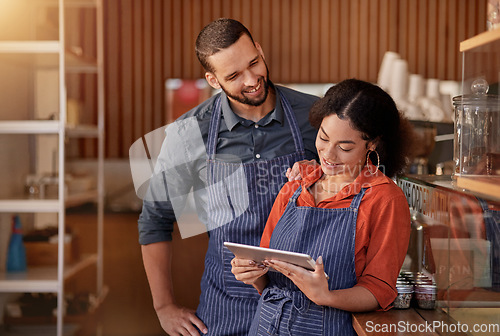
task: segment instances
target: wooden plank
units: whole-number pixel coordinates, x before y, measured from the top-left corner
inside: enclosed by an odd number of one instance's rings
[[[154,112],[152,108],[153,94],[153,88],[152,75],[153,71],[152,62],[152,53],[153,47],[152,34],[152,22],[151,18],[153,14],[152,11],[152,5],[151,0],[145,0],[142,22],[144,35],[143,34],[144,45],[143,54],[144,60],[142,68],[144,72],[143,90],[144,94],[143,99],[143,108],[144,132],[147,133],[154,129],[153,122],[153,114]],[[177,39],[181,38],[182,34],[177,34]],[[180,48],[181,50],[182,45],[179,41]],[[181,68],[180,63],[179,64],[178,68]],[[177,28],[181,30],[181,27]]]
[[[132,72],[129,70],[133,68],[132,54],[128,52],[124,52],[121,56],[123,65],[120,70],[121,70],[122,85],[120,88],[122,100],[122,128],[121,126],[122,133],[121,152],[127,152],[130,147],[135,140],[133,132],[133,103],[132,99],[133,95],[133,87]],[[121,45],[123,46],[123,50],[133,50],[132,35],[133,35],[132,26],[133,15],[132,8],[132,0],[122,0],[121,2],[122,10],[120,14],[122,22],[121,27]]]
[[[153,32],[153,57],[152,61],[153,71],[153,127],[155,129],[164,126],[166,118],[160,111],[165,111],[163,95],[164,91],[164,79],[162,73],[163,55],[161,30],[162,18],[161,16],[162,12],[162,0],[153,0],[153,18],[152,22]],[[194,62],[191,62],[190,72],[192,77]],[[188,41],[192,44],[192,38]],[[192,50],[191,55],[194,53]]]
[[[300,37],[300,57],[299,64],[301,65],[296,68],[300,72],[299,82],[304,83],[311,82],[310,73],[311,60],[310,55],[311,43],[310,38],[311,40],[310,31],[311,27],[310,22],[310,0],[300,0],[301,6],[298,8],[300,13],[299,18],[301,22]]]
[[[272,33],[268,35],[270,35],[270,47],[267,51],[264,50],[266,57],[266,61],[268,65],[273,78],[277,78],[283,80],[283,58],[284,51],[282,54],[282,41],[285,37],[285,33],[281,28],[284,20],[277,20],[273,18],[270,22],[270,28]],[[271,6],[270,11],[273,13],[280,13],[281,9],[281,5],[279,0],[274,1],[270,1],[269,4]]]
[[[359,70],[359,66],[360,30],[359,26],[360,20],[360,7],[359,0],[350,0],[349,32],[349,48],[347,49],[349,54],[349,58],[348,73],[346,77],[355,77],[359,78],[360,75]]]
[[[359,13],[359,33],[358,56],[358,78],[369,82],[369,69],[368,67],[369,63],[369,59],[374,57],[369,53],[369,42],[370,44],[369,35],[370,18],[369,15],[369,4],[370,0],[360,0],[358,9]]]
[[[437,45],[437,51],[436,55],[437,63],[436,71],[437,69],[437,74],[436,78],[440,78],[444,79],[446,76],[446,66],[447,58],[446,60],[447,37],[447,33],[446,18],[448,14],[447,9],[447,1],[438,1],[438,16]]]
[[[280,78],[282,82],[287,83],[292,82],[292,56],[291,56],[294,51],[292,47],[292,29],[291,6],[289,0],[283,0],[281,4],[281,18],[282,16],[281,37],[282,35],[280,46],[281,54],[280,61],[281,69],[280,67],[281,76]]]
[[[291,82],[298,83],[300,82],[300,70],[302,65],[301,60],[301,48],[302,44],[301,37],[302,23],[300,19],[300,6],[301,0],[291,0],[291,35],[290,42],[291,40],[290,49],[290,74],[289,78]]]
[[[398,41],[398,52],[401,56],[402,59],[408,60],[408,46],[409,42],[408,40],[409,36],[408,15],[409,0],[400,0],[399,3],[398,15],[399,21],[399,25],[398,34],[399,32]]]
[[[322,78],[320,68],[320,52],[322,41],[322,37],[320,27],[322,17],[321,8],[321,0],[311,0],[310,11],[310,16],[311,18],[309,26],[310,26],[309,43],[310,44],[309,81],[318,83],[322,82]]]
[[[120,148],[121,135],[122,133],[119,120],[121,115],[120,111],[120,107],[121,98],[117,89],[120,83],[119,76],[119,57],[120,53],[119,42],[119,32],[121,27],[119,27],[119,2],[104,2],[105,9],[104,11],[108,16],[108,20],[104,20],[105,30],[107,33],[107,46],[108,50],[114,50],[118,52],[105,53],[107,74],[106,87],[107,96],[106,103],[106,112],[107,117],[106,124],[106,134],[113,135],[106,138],[106,152],[108,158],[116,158],[121,157]]]
[[[330,76],[329,81],[334,82],[340,81],[340,66],[342,63],[341,56],[340,58],[341,50],[340,44],[341,38],[341,25],[340,0],[335,0],[330,3],[331,20],[329,24],[329,31],[331,32],[329,42],[330,40],[330,47],[328,53],[325,57],[329,63],[330,69]]]
[[[192,56],[193,52],[192,43],[192,22],[191,18],[192,10],[192,5],[193,5],[191,0],[184,0],[181,7],[181,18],[182,18],[178,37],[180,38],[180,43],[182,50],[182,68],[181,74],[179,78],[188,79],[193,79],[193,61]]]
[[[270,29],[272,25],[275,20],[273,20],[272,11],[271,9],[272,3],[268,1],[263,1],[260,14],[261,18],[261,43],[262,47],[266,53],[270,53],[272,49],[271,46],[271,40],[274,32]]]
[[[400,34],[399,27],[399,18],[398,14],[399,8],[399,1],[389,1],[389,14],[388,16],[390,24],[389,25],[389,50],[399,52],[400,48],[398,37],[398,34]]]
[[[407,14],[408,28],[406,39],[408,44],[407,43],[407,48],[408,52],[406,60],[408,61],[408,71],[411,73],[417,73],[418,65],[418,51],[417,47],[418,43],[418,37],[421,32],[421,28],[418,25],[418,19],[419,15],[418,6],[418,1],[410,1],[408,4],[408,10]]]
[[[378,71],[380,63],[381,63],[380,42],[378,38],[380,34],[379,33],[380,13],[379,9],[381,5],[379,0],[373,0],[369,2],[369,10],[368,43],[368,51],[366,56],[368,59],[368,69],[367,80],[371,82],[376,83],[377,81]]]
[[[446,75],[443,79],[451,79],[460,77],[458,69],[459,66],[457,58],[459,54],[458,45],[459,41],[457,31],[458,21],[462,21],[457,19],[457,1],[449,1],[448,4],[446,22],[447,20],[447,44],[446,53],[447,51],[446,60],[447,58],[446,67]]]
[[[331,38],[332,33],[330,26],[330,20],[334,20],[330,16],[330,2],[326,0],[322,0],[316,5],[319,12],[318,16],[319,20],[318,27],[319,31],[318,36],[318,60],[319,82],[325,83],[330,82],[330,69],[334,62],[332,57],[331,61],[330,59],[333,55],[331,51],[329,42]]]
[[[426,78],[437,78],[437,59],[436,55],[437,45],[438,18],[437,11],[437,1],[430,1],[428,7],[428,29],[426,37],[427,40],[425,57],[426,61],[426,67],[425,71],[421,74]]]
[[[340,1],[340,24],[338,28],[340,32],[339,47],[338,49],[339,53],[339,57],[337,58],[339,61],[339,74],[338,81],[345,79],[350,75],[349,68],[351,60],[349,56],[350,52],[350,39],[355,37],[351,36],[350,25],[350,9],[349,2],[345,1]]]
[[[494,29],[496,30],[487,31],[479,34],[475,36],[460,43],[460,52],[464,52],[487,44],[495,41],[500,40],[500,29]]]
[[[457,179],[457,186],[461,188],[467,189],[473,192],[482,194],[487,196],[495,200],[500,200],[500,176],[458,176]]]
[[[133,79],[133,94],[132,98],[133,102],[133,128],[133,138],[137,139],[145,134],[144,124],[143,95],[143,82],[144,78],[143,63],[144,62],[143,51],[144,47],[143,42],[143,24],[142,26],[143,8],[142,3],[137,1],[132,1],[133,21],[133,25],[132,42],[133,48],[132,52],[133,56],[133,66],[131,70]],[[163,33],[165,37],[165,42],[170,42],[170,30],[168,29],[170,21],[166,19]],[[171,66],[171,53],[169,49],[164,60],[166,68]]]
[[[416,41],[417,43],[417,48],[416,59],[418,63],[414,69],[415,73],[425,76],[427,65],[426,50],[428,42],[428,25],[429,16],[427,2],[428,1],[420,0],[418,8],[418,15],[417,26],[418,36]]]

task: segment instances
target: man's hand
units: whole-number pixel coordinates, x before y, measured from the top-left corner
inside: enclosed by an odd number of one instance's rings
[[[203,322],[195,315],[195,311],[190,309],[173,304],[171,304],[157,310],[157,313],[161,326],[168,335],[173,336],[191,336],[200,335],[196,328],[196,327],[205,334],[207,333],[207,329]]]
[[[303,178],[302,177],[300,173],[300,165],[304,165],[317,166],[318,164],[314,159],[312,160],[304,160],[295,162],[292,168],[288,168],[285,174],[289,181],[299,180]]]

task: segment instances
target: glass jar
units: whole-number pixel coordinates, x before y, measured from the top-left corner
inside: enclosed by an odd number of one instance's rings
[[[410,305],[413,295],[414,290],[413,289],[413,285],[408,282],[402,283],[404,282],[401,282],[396,284],[396,286],[398,293],[396,298],[393,303],[393,307],[396,309],[407,309],[411,306]]]
[[[436,299],[437,289],[435,284],[420,284],[415,286],[415,295],[417,303],[419,308],[424,309],[434,309],[436,305]]]
[[[454,159],[455,165],[455,175],[500,175],[500,113],[499,96],[490,94],[487,94],[489,86],[485,79],[476,79],[471,86],[472,93],[454,97],[453,102],[455,113]]]

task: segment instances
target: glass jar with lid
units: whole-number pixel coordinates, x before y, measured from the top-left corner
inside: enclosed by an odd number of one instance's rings
[[[500,108],[498,95],[488,94],[489,86],[485,79],[480,78],[475,80],[470,87],[472,93],[454,97],[453,102],[455,113],[454,161],[455,163],[455,175],[500,175]]]

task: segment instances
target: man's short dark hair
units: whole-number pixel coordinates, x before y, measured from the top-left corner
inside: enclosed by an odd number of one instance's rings
[[[210,23],[202,29],[197,38],[195,50],[198,58],[205,70],[209,72],[214,72],[213,68],[208,61],[208,57],[213,55],[218,52],[229,47],[239,40],[240,37],[244,34],[248,35],[253,43],[254,43],[252,36],[246,27],[237,20],[225,18],[220,18]]]

